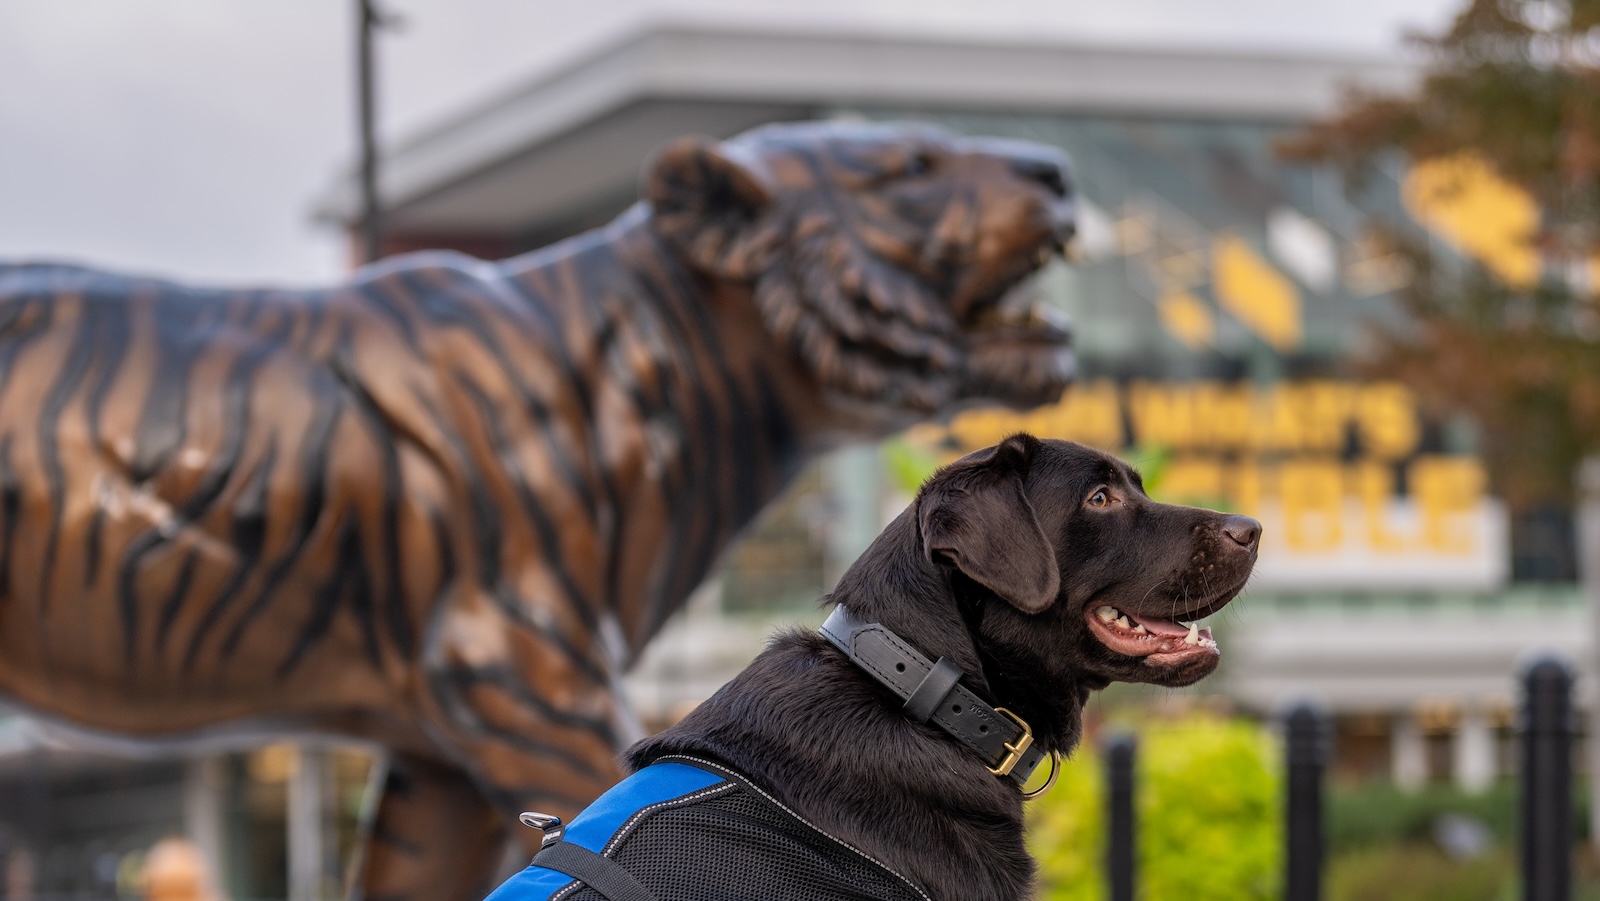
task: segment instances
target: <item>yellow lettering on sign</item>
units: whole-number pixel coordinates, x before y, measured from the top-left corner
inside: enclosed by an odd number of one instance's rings
[[[994,444],[1019,431],[1025,431],[1040,437],[1059,438],[1076,441],[1107,450],[1115,450],[1123,445],[1123,427],[1118,388],[1110,380],[1102,380],[1071,387],[1057,403],[1024,412],[1013,411],[1002,408],[983,408],[962,413],[954,418],[947,429],[961,449],[973,450]]]
[[[1213,457],[1181,456],[1170,461],[1162,473],[1159,482],[1159,496],[1163,502],[1202,505],[1214,505],[1222,503],[1224,497],[1223,468],[1220,462]]]
[[[1252,431],[1254,398],[1251,387],[1241,385],[1231,386],[1216,382],[1195,382],[1192,394],[1192,405],[1194,446],[1219,450],[1239,449],[1247,444]]]
[[[1420,439],[1415,400],[1409,389],[1400,384],[1390,382],[1366,386],[1360,392],[1356,413],[1357,424],[1363,447],[1370,456],[1392,460],[1405,457],[1415,450]]]
[[[1256,444],[1257,448],[1283,451],[1298,451],[1306,445],[1305,409],[1300,390],[1297,386],[1279,385],[1266,391],[1260,404],[1260,435]]]
[[[1472,517],[1486,488],[1486,475],[1481,464],[1476,459],[1461,457],[1421,456],[1408,467],[1407,476],[1411,495],[1421,514],[1421,534],[1423,542],[1430,549],[1446,553],[1466,554],[1476,552],[1474,536],[1471,530]]]
[[[1301,313],[1298,293],[1293,284],[1252,250],[1246,242],[1234,235],[1223,235],[1214,242],[1212,250],[1213,286],[1219,304],[1247,327],[1276,349],[1286,351],[1298,348],[1302,337]]]
[[[1009,435],[1023,430],[1024,414],[1002,408],[981,408],[964,413],[953,420],[950,425],[950,431],[959,446],[970,450],[985,447],[999,442]]]
[[[1151,494],[1165,500],[1224,508],[1274,518],[1270,538],[1297,553],[1321,554],[1352,544],[1380,553],[1413,552],[1456,556],[1480,552],[1476,527],[1486,485],[1481,463],[1470,457],[1416,456],[1422,440],[1417,401],[1406,384],[1389,382],[1362,385],[1325,379],[1258,386],[1234,381],[1136,382],[1123,389],[1108,379],[1072,386],[1060,402],[1023,413],[992,407],[959,414],[948,426],[917,429],[907,437],[944,453],[954,446],[966,451],[989,446],[1018,431],[1073,440],[1115,452],[1131,443],[1156,448],[1172,456],[1151,481]],[[1397,474],[1405,463],[1407,495],[1415,514],[1414,523],[1397,517]]]
[[[1344,539],[1343,530],[1344,496],[1341,467],[1335,460],[1310,458],[1292,460],[1284,463],[1279,470],[1281,496],[1284,510],[1286,542],[1294,550],[1310,552],[1330,551],[1341,545]]]
[[[1135,443],[1173,448],[1185,448],[1194,446],[1194,420],[1191,394],[1188,389],[1171,385],[1146,382],[1134,382],[1128,389],[1128,406]]]
[[[1472,153],[1461,153],[1446,157],[1420,161],[1412,166],[1402,182],[1402,201],[1407,211],[1415,220],[1476,260],[1508,284],[1523,289],[1532,288],[1540,275],[1541,261],[1533,242],[1538,227],[1539,209],[1531,196],[1522,188],[1502,178],[1484,158]]]
[[[1157,304],[1158,310],[1162,324],[1167,331],[1188,347],[1197,350],[1209,348],[1215,339],[1215,319],[1210,310],[1202,301],[1185,291],[1174,291],[1162,297]]]
[[[1352,466],[1351,475],[1352,486],[1360,499],[1366,530],[1367,543],[1375,550],[1386,553],[1403,552],[1406,542],[1402,536],[1392,531],[1388,517],[1388,511],[1395,494],[1395,482],[1393,469],[1389,464],[1367,460]]]
[[[1061,402],[1053,408],[1059,412],[1052,422],[1049,430],[1036,433],[1078,441],[1101,449],[1114,450],[1123,445],[1124,430],[1117,386],[1108,380],[1100,380],[1082,387],[1070,388]]]
[[[1225,495],[1231,502],[1231,509],[1248,514],[1258,514],[1262,508],[1264,490],[1262,468],[1258,460],[1253,457],[1245,457],[1229,468]]]
[[[1346,430],[1356,404],[1357,389],[1351,384],[1329,381],[1314,381],[1303,384],[1298,391],[1300,405],[1303,411],[1302,424],[1305,449],[1337,453],[1343,449],[1346,439]]]

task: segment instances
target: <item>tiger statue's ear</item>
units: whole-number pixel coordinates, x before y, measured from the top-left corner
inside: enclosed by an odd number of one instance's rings
[[[652,162],[645,177],[644,196],[654,210],[655,227],[660,235],[677,246],[696,267],[725,277],[740,279],[753,277],[759,270],[763,237],[756,224],[771,203],[771,194],[754,173],[725,154],[716,140],[699,137],[684,137],[669,143]]]

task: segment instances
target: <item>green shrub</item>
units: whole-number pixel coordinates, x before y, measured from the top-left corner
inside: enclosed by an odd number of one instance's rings
[[[1329,852],[1334,855],[1377,847],[1393,847],[1404,843],[1432,843],[1435,823],[1443,814],[1458,814],[1479,820],[1489,828],[1497,844],[1507,844],[1514,841],[1518,813],[1517,788],[1513,780],[1504,780],[1483,793],[1468,793],[1449,785],[1435,785],[1412,791],[1404,791],[1388,783],[1333,788],[1327,795],[1327,821]]]
[[[1324,884],[1327,901],[1496,901],[1513,901],[1516,897],[1516,871],[1510,854],[1502,849],[1480,858],[1464,861],[1451,860],[1432,847],[1421,844],[1406,844],[1395,847],[1371,847],[1334,856],[1329,862]]]
[[[1103,901],[1106,895],[1104,864],[1106,852],[1104,772],[1100,757],[1085,743],[1070,760],[1063,761],[1060,776],[1051,792],[1028,806],[1030,847],[1040,864],[1041,901]]]
[[[1198,714],[1179,719],[1148,722],[1140,728],[1135,787],[1138,810],[1138,882],[1143,898],[1193,901],[1239,901],[1277,897],[1281,868],[1281,807],[1276,745],[1262,727],[1251,722]],[[1064,768],[1054,792],[1030,806],[1030,843],[1040,863],[1041,899],[1048,901],[1098,901],[1104,897],[1105,824],[1103,770],[1099,755],[1087,743]]]

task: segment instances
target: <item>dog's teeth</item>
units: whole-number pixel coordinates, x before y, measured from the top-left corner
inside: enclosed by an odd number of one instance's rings
[[[1149,634],[1148,630],[1141,623],[1133,625],[1133,632],[1141,634]]]
[[[1186,644],[1195,645],[1200,643],[1199,630],[1198,621],[1191,623],[1190,630],[1184,640]]]
[[[1199,645],[1204,648],[1213,649],[1217,648],[1217,643],[1214,639],[1201,638],[1199,641]]]
[[[1115,621],[1120,627],[1131,629],[1132,626],[1126,614],[1118,617]]]
[[[1101,606],[1095,609],[1095,615],[1104,622],[1110,623],[1117,618],[1117,611],[1112,606]]]

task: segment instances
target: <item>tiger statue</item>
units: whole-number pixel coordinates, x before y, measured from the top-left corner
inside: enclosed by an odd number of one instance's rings
[[[518,811],[575,812],[619,777],[618,750],[639,735],[618,695],[620,673],[709,571],[735,535],[817,453],[981,401],[1028,407],[1057,399],[1073,374],[1065,328],[1011,301],[1018,283],[1066,247],[1076,220],[1066,160],[1057,150],[1022,142],[968,139],[922,126],[804,123],[761,127],[725,142],[686,137],[666,146],[645,172],[642,200],[607,226],[500,263],[432,250],[360,268],[346,284],[315,290],[219,290],[53,264],[0,265],[0,695],[24,712],[94,731],[155,741],[264,735],[344,735],[388,748],[388,768],[356,890],[367,899],[472,900],[492,886]]]

